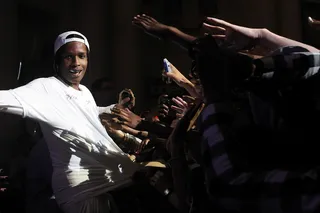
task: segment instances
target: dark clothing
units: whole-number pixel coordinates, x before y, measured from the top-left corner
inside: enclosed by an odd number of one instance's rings
[[[206,106],[200,118],[201,122],[203,166],[205,170],[207,187],[212,199],[211,204],[223,211],[238,212],[295,213],[320,212],[320,184],[319,179],[320,159],[317,147],[319,141],[318,130],[320,118],[319,103],[319,82],[320,53],[296,52],[288,51],[284,48],[279,54],[256,60],[257,69],[253,76],[248,77],[245,87],[250,91],[251,110],[253,114],[254,122],[245,124],[237,123],[239,112],[229,103],[213,103]]]

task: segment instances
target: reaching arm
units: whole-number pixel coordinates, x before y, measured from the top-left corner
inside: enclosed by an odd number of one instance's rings
[[[201,94],[199,94],[194,84],[183,75],[174,65],[170,63],[171,72],[163,72],[163,75],[170,78],[175,81],[177,85],[183,88],[193,97],[197,98],[201,98]]]
[[[134,25],[139,27],[143,29],[146,33],[151,35],[160,39],[166,39],[170,40],[179,45],[183,48],[188,50],[190,45],[192,41],[196,39],[196,38],[183,32],[178,29],[174,27],[163,24],[159,22],[153,18],[144,14],[142,15],[138,15],[134,17],[133,22]]]
[[[320,51],[316,48],[312,46],[293,40],[276,34],[266,29],[261,29],[260,31],[260,35],[259,44],[268,48],[272,50],[275,50],[282,47],[291,46],[299,46],[304,48],[311,52],[318,52]]]
[[[189,35],[185,33],[174,27],[168,27],[167,33],[168,39],[169,39],[180,46],[186,50],[188,50],[190,45],[196,38],[196,37]]]
[[[214,38],[220,40],[224,46],[238,51],[243,50],[255,49],[255,47],[259,46],[268,51],[274,51],[279,48],[289,46],[299,46],[304,48],[311,52],[318,52],[319,50],[309,45],[296,41],[283,37],[271,32],[267,29],[249,28],[232,24],[223,20],[214,18],[208,17],[203,25],[205,29],[212,33]]]

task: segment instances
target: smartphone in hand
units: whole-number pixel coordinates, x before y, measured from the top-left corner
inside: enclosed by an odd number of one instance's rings
[[[164,60],[163,58],[164,68],[167,73],[172,71],[170,66],[170,62],[165,58]]]
[[[164,69],[166,73],[168,73],[172,71],[170,66],[170,62],[165,58],[163,60]],[[171,79],[169,78],[167,78],[166,83],[169,83],[167,84],[171,83]]]

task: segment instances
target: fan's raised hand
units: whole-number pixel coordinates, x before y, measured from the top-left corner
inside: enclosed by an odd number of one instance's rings
[[[220,19],[209,17],[208,16],[206,20],[203,24],[204,29],[211,33],[214,38],[217,39],[221,40],[222,43],[232,49],[237,50],[243,50],[252,48],[255,44],[255,41],[259,39],[260,35],[260,29],[249,28],[236,25],[230,23]]]
[[[166,25],[159,22],[152,17],[142,14],[143,15],[138,15],[134,17],[132,23],[136,26],[140,27],[141,28],[147,33],[158,38],[162,39],[165,35],[169,29],[169,26]]]

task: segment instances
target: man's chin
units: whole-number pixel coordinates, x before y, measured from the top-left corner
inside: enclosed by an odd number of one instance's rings
[[[71,86],[71,84],[75,85],[76,84],[80,84],[81,80],[82,80],[83,76],[64,76],[62,77],[65,82],[66,80],[66,83],[70,84]]]

